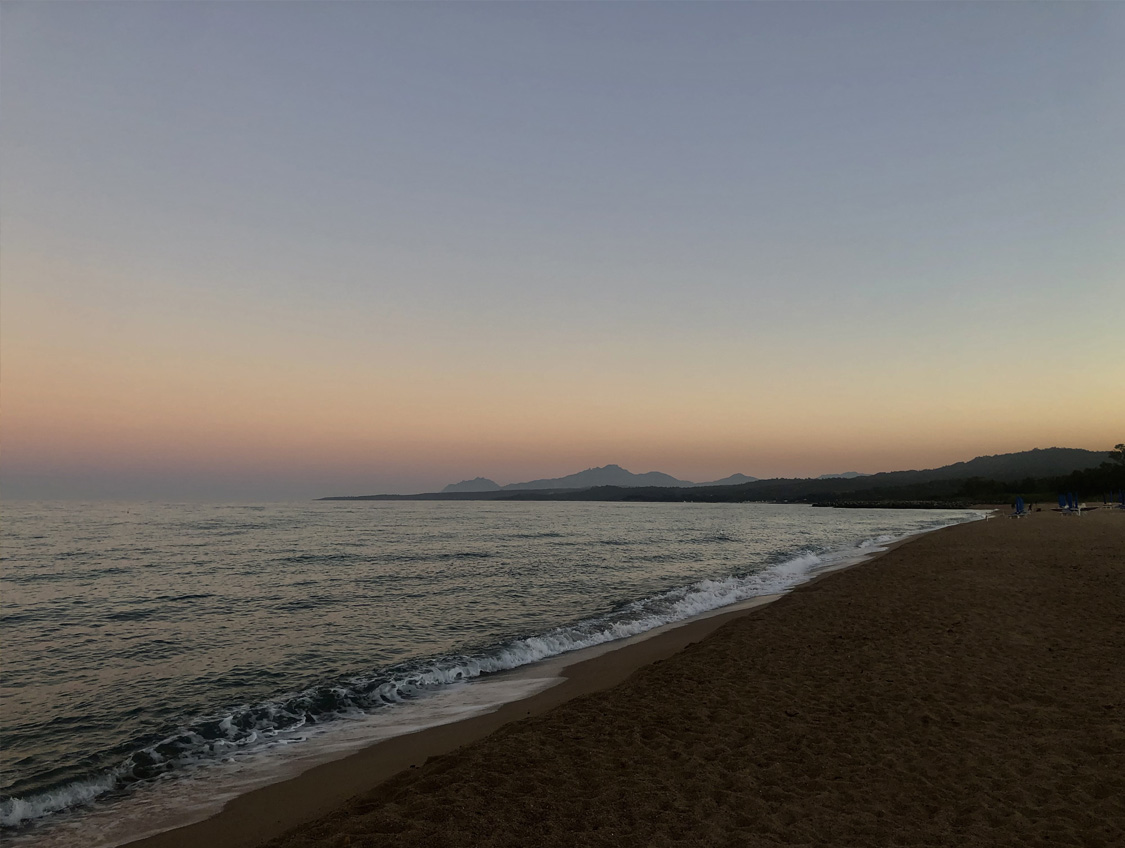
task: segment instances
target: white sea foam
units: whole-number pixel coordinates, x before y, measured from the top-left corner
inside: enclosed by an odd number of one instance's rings
[[[198,766],[237,761],[316,736],[320,739],[344,718],[364,718],[381,707],[411,702],[419,704],[417,699],[493,673],[512,670],[575,651],[639,635],[756,597],[786,592],[823,570],[868,557],[901,537],[882,533],[845,548],[832,550],[808,550],[743,574],[705,579],[626,604],[609,613],[500,644],[472,654],[444,656],[387,668],[372,677],[357,677],[199,719],[156,744],[138,750],[117,767],[98,776],[24,799],[12,797],[0,802],[0,824],[9,828],[90,802],[114,790],[175,775],[190,775]]]
[[[329,686],[337,708],[323,718],[355,716],[379,705],[406,702],[445,686],[473,680],[485,675],[520,668],[552,657],[630,637],[757,596],[782,592],[805,580],[810,572],[826,562],[822,555],[808,552],[749,575],[704,580],[628,604],[613,613],[505,643],[482,653],[441,658],[400,671],[371,689],[372,679],[353,678],[348,686]],[[94,779],[75,782],[56,790],[26,799],[11,798],[0,803],[0,824],[8,827],[86,803],[124,784],[253,751],[267,743],[284,743],[303,740],[308,719],[299,712],[317,694],[311,690],[241,710],[238,715],[213,716],[203,720],[133,754],[117,768]],[[251,715],[256,723],[246,726]]]
[[[407,702],[443,687],[474,680],[484,675],[520,668],[553,657],[634,636],[754,597],[786,591],[803,580],[826,559],[809,552],[749,575],[704,580],[626,605],[614,613],[505,643],[480,654],[441,658],[386,680],[373,690],[374,697],[361,691],[372,682],[364,678],[352,679],[352,687],[331,686],[341,708],[334,712],[335,717],[363,715],[363,707]],[[258,725],[245,728],[235,714],[207,718],[198,724],[209,726],[219,738],[208,738],[197,729],[184,729],[136,753],[111,772],[27,799],[13,798],[0,802],[0,824],[10,827],[92,801],[134,778],[139,761],[153,774],[181,770],[254,751],[267,743],[286,743],[305,739],[306,721],[303,717],[279,730],[278,717],[293,713],[293,703],[309,700],[310,691],[244,710],[258,714]]]
[[[111,772],[89,780],[73,782],[57,790],[45,792],[26,800],[19,798],[9,798],[0,802],[0,824],[6,827],[18,825],[26,821],[35,819],[87,803],[112,789],[116,784],[118,776]]]

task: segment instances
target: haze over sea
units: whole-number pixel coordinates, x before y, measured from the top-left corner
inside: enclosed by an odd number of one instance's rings
[[[488,689],[491,674],[641,632],[747,598],[786,590],[827,566],[871,552],[893,539],[979,516],[973,511],[839,510],[763,504],[319,503],[220,505],[9,503],[3,530],[5,664],[2,822],[8,844],[114,844],[189,816],[202,817],[235,793],[290,773],[311,761],[425,724],[453,719],[519,692],[519,686]]]

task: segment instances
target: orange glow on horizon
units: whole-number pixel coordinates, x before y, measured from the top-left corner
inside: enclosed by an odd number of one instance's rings
[[[1070,363],[1047,359],[1022,369],[999,367],[968,352],[903,358],[867,351],[836,357],[815,338],[784,352],[735,338],[697,339],[637,347],[625,336],[567,348],[546,342],[522,356],[488,345],[477,349],[405,329],[400,336],[301,337],[299,314],[277,313],[275,325],[230,325],[220,336],[201,335],[191,319],[152,324],[108,317],[95,299],[77,309],[25,286],[5,298],[5,313],[18,310],[20,322],[4,321],[4,464],[10,468],[120,468],[175,473],[203,469],[248,476],[286,472],[319,480],[344,475],[358,486],[386,475],[436,486],[480,475],[505,483],[559,476],[613,462],[635,472],[657,470],[697,482],[738,473],[766,477],[933,467],[986,454],[1053,446],[1107,449],[1125,437],[1117,424],[1125,418],[1121,368],[1112,360],[1077,377]],[[102,288],[127,285],[113,275],[94,275]],[[54,267],[46,262],[22,269],[32,278]]]

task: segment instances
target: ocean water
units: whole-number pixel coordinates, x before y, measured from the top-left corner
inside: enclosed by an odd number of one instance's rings
[[[979,517],[974,511],[838,510],[789,505],[439,502],[316,502],[250,505],[5,503],[2,530],[0,818],[5,843],[33,845],[112,845],[213,812],[232,795],[298,770],[317,757],[334,756],[389,735],[456,718],[528,691],[501,672],[639,633],[755,596],[788,590],[825,567],[868,553],[904,536]]]

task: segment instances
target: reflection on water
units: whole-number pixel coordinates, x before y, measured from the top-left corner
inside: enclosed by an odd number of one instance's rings
[[[644,629],[797,581],[829,552],[930,528],[969,515],[910,511],[833,510],[754,504],[675,504],[332,502],[288,505],[6,504],[3,528],[4,587],[3,772],[3,818],[10,824],[96,797],[117,803],[129,786],[181,777],[223,761],[243,761],[321,731],[340,717],[359,718],[383,706],[435,691],[434,687]]]

